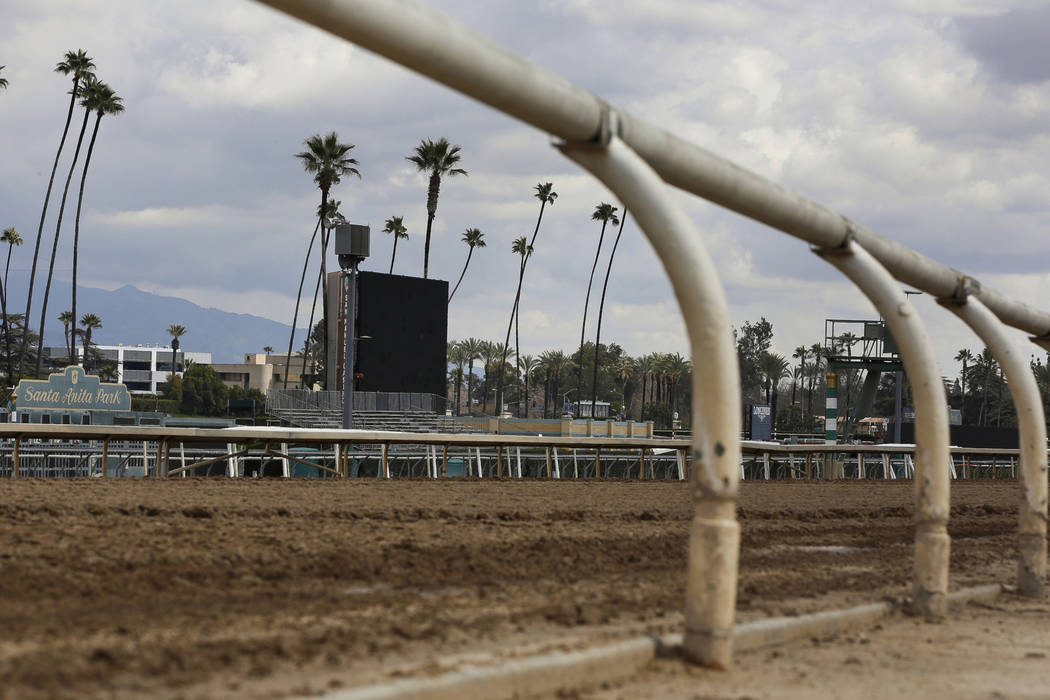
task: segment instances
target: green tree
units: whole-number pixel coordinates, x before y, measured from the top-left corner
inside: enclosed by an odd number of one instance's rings
[[[27,325],[31,319],[31,305],[45,218],[60,158],[68,132],[79,91],[80,83],[93,74],[94,63],[82,49],[75,52],[69,50],[61,62],[57,64],[55,71],[64,75],[72,75],[72,83],[71,96],[64,128],[49,180],[38,228],[27,293],[25,316]],[[31,335],[25,332],[22,336],[23,340],[19,354],[19,375],[24,371],[28,341]]]
[[[355,145],[340,143],[337,133],[333,131],[324,136],[315,134],[305,140],[306,150],[297,154],[306,172],[314,175],[314,180],[321,192],[321,202],[319,215],[321,232],[321,268],[320,275],[322,291],[322,315],[326,322],[325,327],[325,334],[330,325],[327,321],[329,311],[327,285],[323,283],[327,276],[326,258],[329,239],[324,221],[330,189],[348,175],[362,176],[356,167],[358,162],[348,155]],[[326,382],[322,382],[322,386],[327,387]],[[328,344],[326,335],[324,345]]]
[[[187,329],[182,324],[170,324],[166,332],[172,337],[171,345],[172,351],[171,370],[169,374],[169,381],[176,376],[177,364],[177,352],[180,346],[179,338],[187,333]]]
[[[561,415],[562,411],[560,391],[565,372],[571,363],[563,351],[546,351],[540,354],[539,365],[545,375],[544,418],[548,417],[548,410],[550,410],[550,417],[556,417]]]
[[[90,313],[86,313],[80,320],[80,324],[83,329],[84,347],[84,368],[86,372],[90,370],[89,362],[90,354],[92,350],[92,335],[95,330],[102,328],[102,321],[96,314]]]
[[[85,120],[90,112],[94,111],[96,117],[86,156],[81,178],[75,218],[75,228],[73,250],[72,285],[72,296],[71,311],[73,318],[73,335],[76,332],[79,240],[80,223],[86,178],[102,117],[106,115],[116,115],[124,111],[123,100],[105,83],[93,80],[85,82],[83,91],[84,95],[81,104],[85,109]],[[76,362],[71,353],[70,362]]]
[[[792,384],[792,394],[791,403],[793,407],[796,402],[796,391],[799,379],[804,379],[803,370],[806,360],[809,356],[809,350],[804,346],[797,346],[792,355],[793,358],[799,360],[799,364],[797,369],[794,374],[794,380]]]
[[[615,255],[623,230],[627,216],[627,212],[625,208],[623,216],[620,221],[617,235],[609,258],[608,265],[603,284],[597,321],[596,338],[595,342],[596,352],[600,344],[601,327],[608,284]],[[595,390],[592,390],[591,405],[592,403],[591,416],[595,415],[596,400],[597,396]],[[598,359],[596,355],[594,365],[594,378],[592,384],[596,387],[597,383]]]
[[[966,383],[968,371],[968,364],[974,361],[974,354],[968,349],[960,349],[953,359],[962,363],[962,372],[960,376],[961,399],[960,408],[960,414],[964,425],[965,423]]]
[[[764,383],[760,365],[760,358],[763,352],[767,351],[771,345],[773,334],[773,325],[763,317],[757,322],[745,322],[736,335],[738,361],[740,369],[741,385],[744,401],[753,403],[759,400]]]
[[[417,166],[417,170],[429,174],[427,205],[428,216],[425,240],[423,278],[428,278],[429,255],[431,242],[432,225],[435,218],[442,176],[468,175],[466,170],[456,167],[461,159],[459,146],[450,144],[444,137],[435,142],[429,139],[421,141],[414,153],[405,158]]]
[[[274,351],[274,348],[271,346],[268,345],[263,348],[268,360],[268,356]]]
[[[519,373],[522,378],[524,386],[524,390],[519,395],[519,407],[521,407],[521,418],[528,418],[529,405],[530,401],[530,377],[535,373],[538,368],[538,360],[533,356],[529,355],[519,356]]]
[[[211,416],[222,415],[226,411],[229,389],[222,382],[212,367],[208,365],[194,364],[184,372],[181,383],[182,392],[181,407],[183,413],[194,415],[204,415]]]
[[[467,228],[461,238],[461,240],[468,245],[468,255],[466,259],[465,264],[458,281],[449,296],[447,303],[450,303],[464,277],[475,248],[486,247],[483,233],[478,228]]]
[[[581,329],[580,347],[578,360],[576,396],[578,402],[582,403],[582,383],[584,356],[583,357],[586,321],[589,303],[589,297],[607,225],[611,222],[615,225],[619,224],[619,218],[615,215],[618,208],[603,202],[596,206],[591,218],[595,221],[601,221],[601,231],[595,257],[590,276],[586,294]]]
[[[385,221],[383,232],[393,235],[394,240],[391,260],[389,274],[393,273],[397,244],[399,239],[409,239],[407,229],[403,224],[403,217],[397,216],[393,216]]]
[[[463,377],[463,366],[466,361],[465,354],[462,348],[462,341],[451,341],[447,343],[446,356],[447,362],[451,364],[455,364],[456,368],[453,374],[454,382],[454,397],[455,415],[460,415],[461,395],[461,388]]]

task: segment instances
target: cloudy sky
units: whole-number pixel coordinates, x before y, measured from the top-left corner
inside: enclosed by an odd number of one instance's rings
[[[51,70],[68,49],[86,48],[100,76],[124,97],[127,113],[103,121],[89,176],[82,230],[82,283],[111,289],[127,284],[211,306],[289,322],[319,193],[293,157],[308,135],[335,130],[359,160],[362,179],[347,179],[332,191],[348,220],[373,225],[372,256],[363,269],[387,270],[392,241],[380,231],[386,217],[403,215],[412,239],[398,246],[396,273],[421,275],[426,181],[405,158],[422,138],[446,137],[460,146],[469,177],[444,181],[435,226],[430,271],[455,283],[468,251],[459,238],[468,226],[482,229],[489,246],[478,250],[450,310],[450,337],[502,338],[517,276],[511,241],[532,231],[538,209],[532,187],[551,180],[560,198],[546,213],[526,282],[521,318],[523,351],[574,347],[599,228],[589,217],[597,203],[615,200],[603,187],[550,147],[547,136],[384,60],[248,0],[1,0],[5,19],[0,28],[0,63],[11,86],[0,94],[0,227],[14,226],[31,242],[66,110],[69,80]],[[1045,40],[1050,14],[1047,4],[982,0],[899,0],[880,3],[664,0],[613,3],[594,0],[429,0],[428,4],[602,97],[990,284],[1043,308],[1050,283],[1050,45]],[[778,352],[822,340],[824,318],[871,317],[871,306],[801,242],[686,195],[678,195],[704,234],[726,287],[736,325],[765,315],[774,325]],[[686,351],[683,324],[660,265],[635,224],[628,220],[614,266],[602,335],[633,353]],[[950,358],[959,347],[977,345],[955,319],[921,296],[916,303],[937,339],[945,375],[958,373]],[[18,251],[14,267],[28,267],[30,244]],[[70,276],[69,254],[59,261],[59,276]]]

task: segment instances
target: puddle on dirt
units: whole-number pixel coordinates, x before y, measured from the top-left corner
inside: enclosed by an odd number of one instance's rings
[[[789,552],[820,553],[843,555],[875,551],[873,548],[865,547],[856,547],[837,545],[775,545],[775,546],[753,550],[748,553],[759,555]]]

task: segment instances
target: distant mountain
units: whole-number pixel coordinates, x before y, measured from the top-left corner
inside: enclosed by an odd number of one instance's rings
[[[182,350],[193,352],[211,352],[213,362],[242,362],[245,353],[261,353],[266,345],[274,347],[276,352],[285,352],[291,326],[249,314],[233,313],[213,308],[205,308],[181,298],[152,294],[128,285],[112,291],[78,286],[78,315],[95,312],[101,319],[104,326],[93,334],[93,341],[101,345],[169,344],[171,339],[165,332],[169,325],[177,323],[187,327],[187,333],[180,341]],[[64,328],[57,318],[61,311],[68,309],[71,292],[71,283],[57,280],[52,283],[45,337],[46,345],[54,347],[64,345]],[[42,287],[34,291],[32,328],[37,330],[42,292]],[[24,311],[24,293],[10,301],[15,305],[8,312]],[[12,270],[11,289],[14,298],[14,288],[25,289],[27,281],[19,280]],[[301,330],[294,342],[301,347]]]

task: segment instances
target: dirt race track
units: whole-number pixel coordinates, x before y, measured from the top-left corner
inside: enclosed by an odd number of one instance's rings
[[[0,481],[0,697],[271,697],[315,693],[395,677],[441,671],[438,659],[490,660],[557,648],[571,648],[640,633],[679,631],[684,588],[686,536],[691,510],[689,486],[676,482],[261,480],[108,480]],[[739,507],[743,533],[738,617],[742,620],[827,609],[906,595],[911,571],[911,482],[745,482]],[[1016,555],[1017,483],[960,481],[952,483],[952,588],[1012,581]]]

